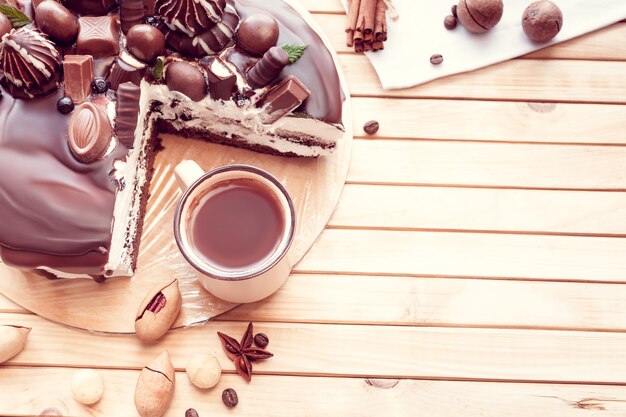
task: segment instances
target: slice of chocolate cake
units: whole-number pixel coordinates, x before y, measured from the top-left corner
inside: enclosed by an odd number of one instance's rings
[[[25,27],[4,29],[0,50],[0,256],[6,264],[64,278],[130,276],[134,272],[154,158],[159,149],[158,132],[172,132],[189,139],[208,141],[283,156],[320,157],[332,152],[343,133],[342,118],[343,97],[335,62],[325,43],[300,14],[282,0],[131,0],[76,2],[19,2]]]

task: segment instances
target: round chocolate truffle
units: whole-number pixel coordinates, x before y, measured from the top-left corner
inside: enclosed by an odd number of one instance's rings
[[[561,30],[563,23],[563,16],[559,7],[551,1],[546,0],[542,0],[531,3],[526,9],[523,15],[522,21],[523,29],[530,40],[537,42],[547,42],[554,38]]]
[[[130,28],[127,34],[127,46],[132,55],[141,61],[148,63],[153,63],[157,58],[165,53],[165,37],[162,32],[152,25],[146,24],[138,24]]]
[[[78,33],[78,29],[77,18],[65,7],[56,1],[46,0],[39,4],[35,11],[35,20],[40,30],[45,33],[55,42],[59,44],[68,44],[72,43],[76,40]]]
[[[206,96],[207,92],[206,78],[199,68],[187,62],[176,61],[169,64],[165,69],[165,77],[168,88],[172,91],[176,91],[185,95],[194,101],[200,101]]]
[[[238,30],[237,38],[236,42],[239,47],[250,54],[258,57],[262,56],[272,47],[276,45],[279,35],[279,26],[276,20],[268,14],[264,13],[258,13],[249,16],[242,21]]]
[[[12,30],[12,27],[11,23],[8,18],[4,14],[0,13],[0,38],[4,35],[8,33]]]
[[[469,31],[475,33],[483,33],[488,31],[495,27],[500,20],[503,14],[503,4],[502,0],[460,0],[457,9],[458,21]]]

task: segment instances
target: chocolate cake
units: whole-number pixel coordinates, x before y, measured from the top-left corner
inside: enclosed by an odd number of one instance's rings
[[[155,153],[161,150],[158,132],[173,132],[184,138],[207,141],[290,157],[323,157],[332,151],[343,134],[342,117],[343,97],[334,59],[320,37],[296,10],[280,0],[43,0],[35,1],[7,0],[0,18],[0,255],[4,264],[62,278],[131,276],[134,271]]]

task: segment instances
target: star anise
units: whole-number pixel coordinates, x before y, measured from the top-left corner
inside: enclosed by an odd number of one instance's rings
[[[274,355],[268,351],[258,348],[253,347],[253,324],[249,323],[248,327],[240,342],[229,336],[220,332],[217,333],[222,343],[223,348],[227,356],[234,362],[236,371],[245,379],[250,382],[252,375],[252,362],[270,358]]]

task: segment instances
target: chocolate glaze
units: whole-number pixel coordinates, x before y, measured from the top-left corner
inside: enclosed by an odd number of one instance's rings
[[[102,160],[92,164],[82,164],[73,157],[68,146],[67,127],[71,115],[62,115],[56,109],[56,102],[63,94],[62,89],[46,96],[27,101],[15,99],[0,87],[3,96],[0,102],[0,259],[9,265],[32,269],[47,267],[72,273],[99,275],[108,261],[116,186],[110,178],[114,162],[125,157],[129,150],[123,145],[119,145]],[[314,93],[299,110],[330,123],[341,123],[343,97],[338,77],[331,55],[317,34],[310,29],[294,9],[280,0],[237,0],[237,9],[242,18],[254,13],[269,12],[279,21],[280,29],[279,46],[286,44],[309,45],[307,51],[297,63],[286,68],[276,82],[294,74]],[[229,55],[244,71],[258,61],[234,50]],[[103,75],[103,68],[112,58],[96,59],[96,75]],[[32,9],[28,0],[18,0],[25,13],[32,18]],[[76,49],[72,47],[63,53]]]
[[[73,157],[68,146],[67,127],[70,115],[63,115],[55,110],[57,100],[63,96],[62,91],[28,101],[15,99],[4,90],[0,108],[0,220],[0,255],[5,262],[25,266],[49,266],[54,263],[68,268],[77,263],[81,266],[99,268],[108,260],[102,253],[102,248],[109,250],[116,188],[109,178],[115,160],[123,157],[129,151],[123,146],[119,146],[109,155],[102,160],[92,164],[82,164]],[[49,255],[74,257],[53,263]]]
[[[331,123],[342,123],[342,113],[343,97],[338,75],[331,55],[321,39],[306,23],[302,17],[289,5],[280,0],[236,0],[236,8],[242,19],[252,14],[262,12],[269,12],[279,23],[280,33],[277,45],[282,46],[286,44],[301,45],[308,45],[307,49],[299,61],[292,65],[286,67],[276,82],[279,82],[290,75],[294,75],[312,92],[311,96],[297,111],[305,112],[315,118]],[[246,60],[248,69],[257,60]]]

